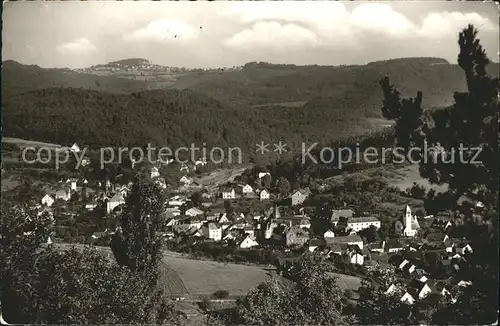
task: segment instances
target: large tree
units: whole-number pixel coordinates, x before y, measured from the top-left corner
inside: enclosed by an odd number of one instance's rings
[[[138,272],[157,267],[162,255],[161,251],[163,242],[161,232],[164,231],[165,221],[163,214],[164,197],[159,186],[146,176],[137,176],[120,218],[119,230],[113,236],[111,243],[111,247],[118,263]]]
[[[442,201],[436,210],[451,210],[458,219],[457,224],[462,225],[463,233],[470,241],[474,249],[474,254],[468,258],[469,265],[467,278],[473,280],[473,284],[458,300],[448,313],[442,313],[440,323],[481,324],[496,321],[498,305],[498,288],[491,284],[498,284],[498,140],[499,80],[487,74],[486,70],[489,60],[477,37],[477,30],[470,24],[459,35],[460,52],[458,56],[458,62],[465,74],[467,82],[467,92],[455,92],[454,99],[456,103],[445,109],[424,111],[422,107],[423,95],[420,91],[415,99],[401,99],[401,94],[390,82],[389,77],[383,78],[380,82],[385,97],[382,112],[385,117],[396,121],[395,131],[398,144],[409,151],[413,147],[424,149],[434,146],[436,150],[420,156],[420,175],[434,184],[447,184],[449,190],[446,196],[448,200]],[[475,208],[474,203],[478,201],[484,203],[484,208]],[[457,200],[461,197],[466,198],[466,202]]]

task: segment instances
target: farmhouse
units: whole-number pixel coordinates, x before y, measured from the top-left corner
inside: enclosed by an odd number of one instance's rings
[[[232,188],[224,188],[222,191],[222,198],[225,199],[235,199],[235,190]]]
[[[204,236],[215,241],[220,241],[222,238],[222,231],[221,226],[215,223],[208,223],[208,225],[204,226],[203,225],[202,231]]]
[[[50,195],[46,194],[41,200],[41,204],[44,205],[48,206],[48,207],[52,206],[52,205],[54,202],[55,201]]]
[[[305,189],[303,189],[295,191],[291,196],[291,200],[292,206],[294,206],[302,204],[307,198],[310,194],[310,190],[307,188]]]
[[[253,193],[253,188],[248,184],[247,184],[242,187],[241,188],[241,193],[244,194],[249,194]]]

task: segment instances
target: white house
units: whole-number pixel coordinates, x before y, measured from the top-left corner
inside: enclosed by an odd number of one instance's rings
[[[222,238],[222,230],[220,226],[215,223],[209,223],[208,225],[203,227],[202,229],[203,233],[204,236],[215,241],[220,241]]]
[[[85,205],[85,208],[90,211],[92,211],[97,207],[97,203],[92,202],[94,203],[89,203]]]
[[[185,215],[192,216],[204,215],[202,214],[205,213],[201,210],[195,207],[189,208],[191,209],[186,210]]]
[[[248,235],[239,243],[239,247],[243,249],[254,247],[260,245],[249,235]]]
[[[117,193],[112,198],[108,200],[107,205],[107,212],[108,214],[112,212],[113,210],[113,209],[122,204],[125,204],[125,201],[121,194]]]
[[[79,146],[75,143],[70,147],[70,151],[71,151],[75,153],[79,153],[81,150]]]
[[[253,226],[248,225],[243,228],[244,233],[250,235],[248,236],[254,237],[255,235],[255,230]]]
[[[349,252],[347,255],[348,258],[350,263],[352,264],[363,265],[364,263],[364,256],[361,254],[357,252],[353,251],[354,252]]]
[[[189,171],[189,167],[184,163],[183,163],[180,168],[180,171],[183,172],[188,173]]]
[[[152,167],[151,170],[151,178],[155,178],[160,176],[159,169],[156,167]]]
[[[50,195],[46,194],[41,200],[41,204],[44,205],[48,206],[48,207],[52,206],[52,205],[54,202],[55,201]]]
[[[397,285],[391,284],[385,292],[386,295],[387,293],[387,295],[395,293],[398,289],[396,286]]]
[[[229,189],[223,189],[222,192],[222,198],[225,199],[235,199],[235,190],[231,188]]]
[[[324,233],[324,238],[333,238],[335,237],[335,233],[333,231],[329,230]]]
[[[243,194],[249,194],[253,193],[253,188],[248,184],[247,184],[241,188],[243,189],[241,190]]]
[[[402,296],[400,300],[402,301],[400,302],[404,302],[411,305],[414,304],[415,300],[408,292],[405,292],[403,296]]]
[[[261,201],[264,200],[268,200],[270,199],[270,195],[268,191],[265,189],[264,189],[260,192],[259,196]]]
[[[156,179],[155,182],[158,185],[163,189],[166,189],[167,187],[167,185],[165,179],[161,177],[160,177]]]

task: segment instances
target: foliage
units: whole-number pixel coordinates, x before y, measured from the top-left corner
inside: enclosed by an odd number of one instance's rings
[[[126,205],[120,217],[120,224],[119,231],[114,234],[111,243],[111,247],[118,263],[128,267],[134,271],[142,271],[156,266],[163,255],[161,251],[163,239],[160,233],[164,228],[163,206],[164,200],[162,193],[158,185],[147,178],[140,178],[138,177],[135,182],[130,194],[126,200]]]
[[[1,290],[0,295],[3,316],[9,323],[62,324],[112,324],[161,323],[174,322],[178,317],[160,290],[151,291],[155,277],[151,270],[136,274],[128,268],[119,266],[94,248],[88,247],[82,251],[72,248],[66,251],[57,250],[53,245],[44,246],[51,228],[50,219],[43,215],[39,216],[34,212],[2,201],[1,247],[0,256],[3,263],[0,267],[1,279]]]
[[[318,324],[322,325],[347,324],[352,321],[344,311],[346,302],[342,292],[338,287],[334,278],[327,276],[327,264],[322,256],[305,253],[285,275],[292,281],[286,281],[276,278],[270,281],[263,283],[249,293],[245,298],[238,301],[237,306],[239,323],[265,325],[271,324],[275,325],[296,324]]]
[[[412,100],[401,100],[398,93],[387,77],[380,81],[385,96],[383,112],[387,117],[396,119],[397,140],[402,146],[423,148],[425,143],[436,147],[436,151],[420,158],[420,174],[434,184],[448,184],[449,191],[441,197],[447,200],[439,202],[435,193],[429,193],[426,202],[426,211],[433,212],[442,209],[448,209],[461,214],[456,214],[458,223],[466,225],[466,235],[475,252],[468,258],[467,279],[474,281],[471,290],[463,294],[455,305],[441,309],[437,314],[441,316],[440,324],[481,324],[490,323],[497,319],[498,299],[497,288],[492,289],[491,284],[498,284],[498,138],[499,104],[497,96],[500,90],[498,78],[494,78],[488,75],[486,70],[489,60],[477,37],[477,30],[470,25],[459,34],[460,52],[457,60],[466,77],[467,92],[455,92],[453,105],[442,110],[436,110],[423,114],[421,109],[422,93]],[[485,205],[484,209],[474,209],[469,200],[480,201]],[[468,200],[460,204],[458,199],[463,196]],[[466,150],[480,148],[480,153],[475,157],[477,150]],[[442,313],[451,310],[458,313]]]

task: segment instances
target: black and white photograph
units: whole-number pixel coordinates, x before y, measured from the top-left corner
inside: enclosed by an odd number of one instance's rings
[[[499,119],[500,99],[499,64],[500,22],[496,2],[462,1],[6,1],[2,2],[0,290],[0,325],[174,325],[178,326],[289,325],[499,325]]]

